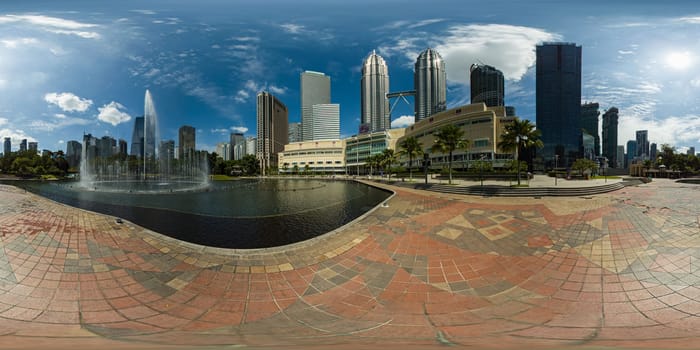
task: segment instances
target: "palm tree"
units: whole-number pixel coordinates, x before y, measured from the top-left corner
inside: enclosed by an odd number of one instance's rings
[[[448,164],[449,184],[452,184],[452,160],[454,151],[460,149],[468,149],[470,141],[464,138],[464,131],[460,128],[451,124],[443,127],[434,134],[435,140],[433,146],[431,147],[431,151],[449,155]]]
[[[372,176],[373,174],[373,169],[379,167],[381,159],[381,154],[375,154],[370,156],[366,159],[366,163],[370,168],[369,175]]]
[[[423,146],[417,138],[413,136],[410,136],[401,141],[400,145],[401,149],[401,154],[406,154],[409,158],[409,169],[410,179],[412,182],[412,169],[413,159],[423,154],[424,153],[422,149]]]
[[[394,163],[396,163],[397,157],[393,149],[387,149],[389,148],[385,149],[384,149],[382,153],[378,155],[380,159],[379,163],[387,172],[389,179],[391,178],[391,168]]]
[[[535,129],[535,125],[528,120],[516,118],[512,123],[505,126],[504,131],[498,144],[498,148],[507,152],[515,152],[515,156],[517,164],[517,173],[518,187],[520,184],[520,158],[523,150],[530,149],[534,147],[540,148],[544,147],[544,145],[540,138],[541,134],[540,130]]]

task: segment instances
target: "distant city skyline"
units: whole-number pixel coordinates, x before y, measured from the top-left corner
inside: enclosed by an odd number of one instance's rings
[[[108,2],[7,0],[0,11],[0,54],[4,59],[0,72],[0,140],[10,136],[12,151],[18,150],[22,139],[38,143],[39,149],[66,150],[68,140],[81,140],[83,133],[131,141],[135,117],[143,115],[143,92],[149,88],[159,111],[161,139],[177,140],[180,125],[196,127],[198,149],[213,151],[218,143],[227,141],[232,131],[256,136],[255,97],[259,91],[270,91],[289,107],[289,122],[301,121],[299,73],[308,70],[324,72],[331,80],[333,102],[339,105],[341,138],[356,134],[361,121],[360,85],[362,60],[375,49],[388,65],[392,91],[413,90],[413,66],[419,53],[432,46],[445,60],[447,84],[446,103],[448,109],[470,101],[469,66],[474,63],[489,65],[503,72],[506,104],[514,106],[519,117],[535,121],[535,45],[551,41],[573,42],[583,47],[581,102],[598,102],[602,113],[614,106],[619,109],[618,146],[636,138],[635,130],[649,130],[649,142],[674,145],[682,153],[690,147],[700,148],[700,106],[696,97],[700,91],[700,46],[695,37],[700,24],[700,12],[692,1],[672,1],[672,5],[644,0],[625,5],[596,0],[578,3],[495,1],[483,8],[470,1],[439,1],[416,12],[416,0],[399,7],[388,1],[341,3],[304,0],[292,3],[280,1],[211,1],[174,3],[161,0]],[[413,108],[399,100],[390,121],[393,127],[411,125],[414,114]],[[357,14],[356,7],[371,5],[373,10]]]

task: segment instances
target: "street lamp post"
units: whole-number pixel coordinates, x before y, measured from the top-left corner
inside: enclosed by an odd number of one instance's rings
[[[558,174],[557,175],[558,161],[559,155],[555,154],[555,165],[554,169],[555,181],[555,186],[557,186]]]
[[[424,153],[423,162],[424,171],[425,183],[427,186],[428,182],[428,169],[430,161],[429,155],[428,153]]]
[[[483,187],[483,162],[486,156],[487,155],[482,154],[480,158],[480,162],[479,166],[480,174],[481,187]]]

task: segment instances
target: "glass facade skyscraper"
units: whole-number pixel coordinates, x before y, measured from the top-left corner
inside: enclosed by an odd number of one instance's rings
[[[5,137],[4,140],[4,146],[3,151],[5,156],[9,155],[11,152],[11,138],[9,137]]]
[[[581,133],[581,64],[582,48],[572,43],[545,43],[536,47],[536,125],[541,132],[544,145],[541,153],[545,167],[553,166],[555,153],[559,156],[558,166],[570,166],[576,158],[580,157]]]
[[[267,92],[260,92],[257,96],[257,143],[255,152],[263,175],[266,175],[268,168],[277,167],[278,160],[276,155],[284,150],[284,145],[288,143],[288,111],[286,106],[274,96]]]
[[[602,131],[602,155],[608,158],[610,164],[616,164],[624,167],[624,163],[622,157],[618,157],[618,150],[617,152],[618,144],[618,110],[616,107],[612,107],[603,114]]]
[[[194,156],[196,147],[196,132],[194,127],[186,125],[179,127],[178,134],[178,159],[183,160],[188,158],[193,160]]]
[[[390,114],[389,101],[386,96],[389,91],[389,77],[387,65],[382,57],[378,55],[373,51],[363,62],[361,82],[361,123],[370,127],[366,128],[371,132],[381,131],[390,128]]]
[[[601,153],[599,126],[599,115],[600,115],[598,103],[586,103],[581,106],[581,127],[585,132],[594,137],[594,156],[599,156]]]
[[[477,103],[481,102],[485,103],[487,107],[504,106],[504,77],[501,71],[491,66],[476,64],[472,64],[470,67],[470,77],[471,103]]]
[[[318,127],[314,125],[317,121],[313,120],[312,110],[312,106],[318,104],[330,104],[330,77],[323,73],[310,71],[301,72],[301,84],[300,88],[301,102],[302,137],[304,141],[309,141],[314,140],[314,135],[313,130]]]
[[[134,122],[134,126],[132,134],[131,150],[130,155],[142,158],[144,153],[144,117],[140,116],[135,118]]]
[[[429,48],[419,54],[414,67],[414,76],[415,98],[414,108],[415,112],[415,122],[425,119],[431,115],[446,110],[446,77],[445,62],[437,51],[431,48]]]
[[[650,146],[648,138],[648,130],[637,130],[636,133],[637,151],[636,156],[638,156],[642,159],[649,159],[649,150]]]

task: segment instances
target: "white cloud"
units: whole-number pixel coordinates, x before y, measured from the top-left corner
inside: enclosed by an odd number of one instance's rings
[[[620,50],[618,50],[618,53],[621,55],[629,55],[634,54],[634,51]]]
[[[93,101],[89,99],[84,99],[79,97],[72,93],[68,92],[61,93],[49,93],[45,94],[44,99],[48,103],[56,105],[64,111],[67,112],[77,111],[80,112],[84,112],[92,105]]]
[[[12,149],[17,151],[19,148],[19,144],[21,140],[25,139],[29,142],[36,142],[36,139],[28,135],[24,130],[18,129],[2,128],[0,131],[0,135],[2,135],[2,141],[6,137],[10,137],[11,141]]]
[[[129,11],[134,12],[146,15],[155,15],[156,13],[155,11],[146,9],[135,9]]]
[[[529,68],[535,64],[536,57],[535,50],[536,45],[543,42],[560,40],[562,36],[537,28],[498,24],[473,24],[469,25],[453,25],[446,32],[433,35],[411,33],[402,35],[393,44],[381,46],[378,51],[388,56],[396,54],[401,54],[405,56],[407,66],[413,65],[419,52],[429,46],[434,47],[441,55],[445,61],[448,80],[459,83],[469,83],[468,70],[470,64],[480,62],[493,66],[502,71],[506,79],[519,81]]]
[[[444,19],[437,18],[435,19],[431,19],[421,20],[416,22],[412,22],[404,20],[395,21],[388,24],[382,27],[388,29],[400,29],[404,28],[413,29],[444,21]]]
[[[19,38],[17,39],[8,39],[0,40],[1,43],[7,48],[16,48],[20,45],[34,45],[39,43],[39,41],[35,38]]]
[[[635,108],[620,109],[620,114],[618,128],[618,144],[626,146],[627,140],[635,140],[637,130],[649,130],[649,141],[658,145],[667,144],[679,148],[696,145],[700,142],[700,115],[671,116],[661,119],[654,119],[639,113]]]
[[[234,98],[235,101],[239,103],[245,103],[250,95],[247,91],[243,90],[239,90]]]
[[[257,96],[258,92],[267,91],[275,95],[284,95],[287,91],[287,87],[279,87],[275,85],[270,84],[266,82],[262,83],[258,83],[253,80],[249,80],[244,83],[243,88],[239,90],[234,98],[235,101],[239,103],[245,103],[252,96]]]
[[[415,116],[405,115],[400,117],[399,117],[391,121],[391,128],[402,128],[407,127],[414,124],[415,122]]]
[[[68,117],[64,114],[63,114],[57,113],[59,114],[54,114],[55,117],[59,119],[65,119]]]
[[[58,34],[62,34],[75,35],[83,38],[96,39],[100,37],[99,33],[91,31],[85,29],[97,27],[97,24],[84,23],[61,18],[39,15],[5,15],[0,17],[0,24],[5,23],[23,23],[38,27],[46,31]]]
[[[6,124],[8,124],[8,122],[9,122],[7,118],[4,118],[0,117],[0,126],[2,126]]]
[[[113,101],[97,109],[99,110],[98,120],[108,123],[115,126],[121,123],[129,121],[131,118],[131,116],[121,110],[126,108],[119,103]]]
[[[300,25],[288,23],[289,24],[283,24],[279,26],[285,31],[285,32],[293,34],[297,34],[301,33],[304,29],[305,27],[302,25]]]
[[[30,122],[29,127],[33,130],[49,132],[66,127],[78,125],[88,125],[94,123],[94,122],[88,119],[68,117],[61,114],[57,114],[55,119],[51,120],[34,120]]]
[[[231,131],[244,134],[249,130],[247,127],[241,126],[235,126],[230,128]]]
[[[268,89],[272,94],[279,95],[283,95],[286,93],[287,89],[286,87],[278,87],[274,85],[270,85],[268,88]]]
[[[227,134],[229,131],[229,129],[223,128],[214,128],[216,129],[211,129],[210,132],[216,134]]]
[[[700,24],[700,16],[690,16],[688,17],[682,17],[678,19],[679,21],[692,24]]]

